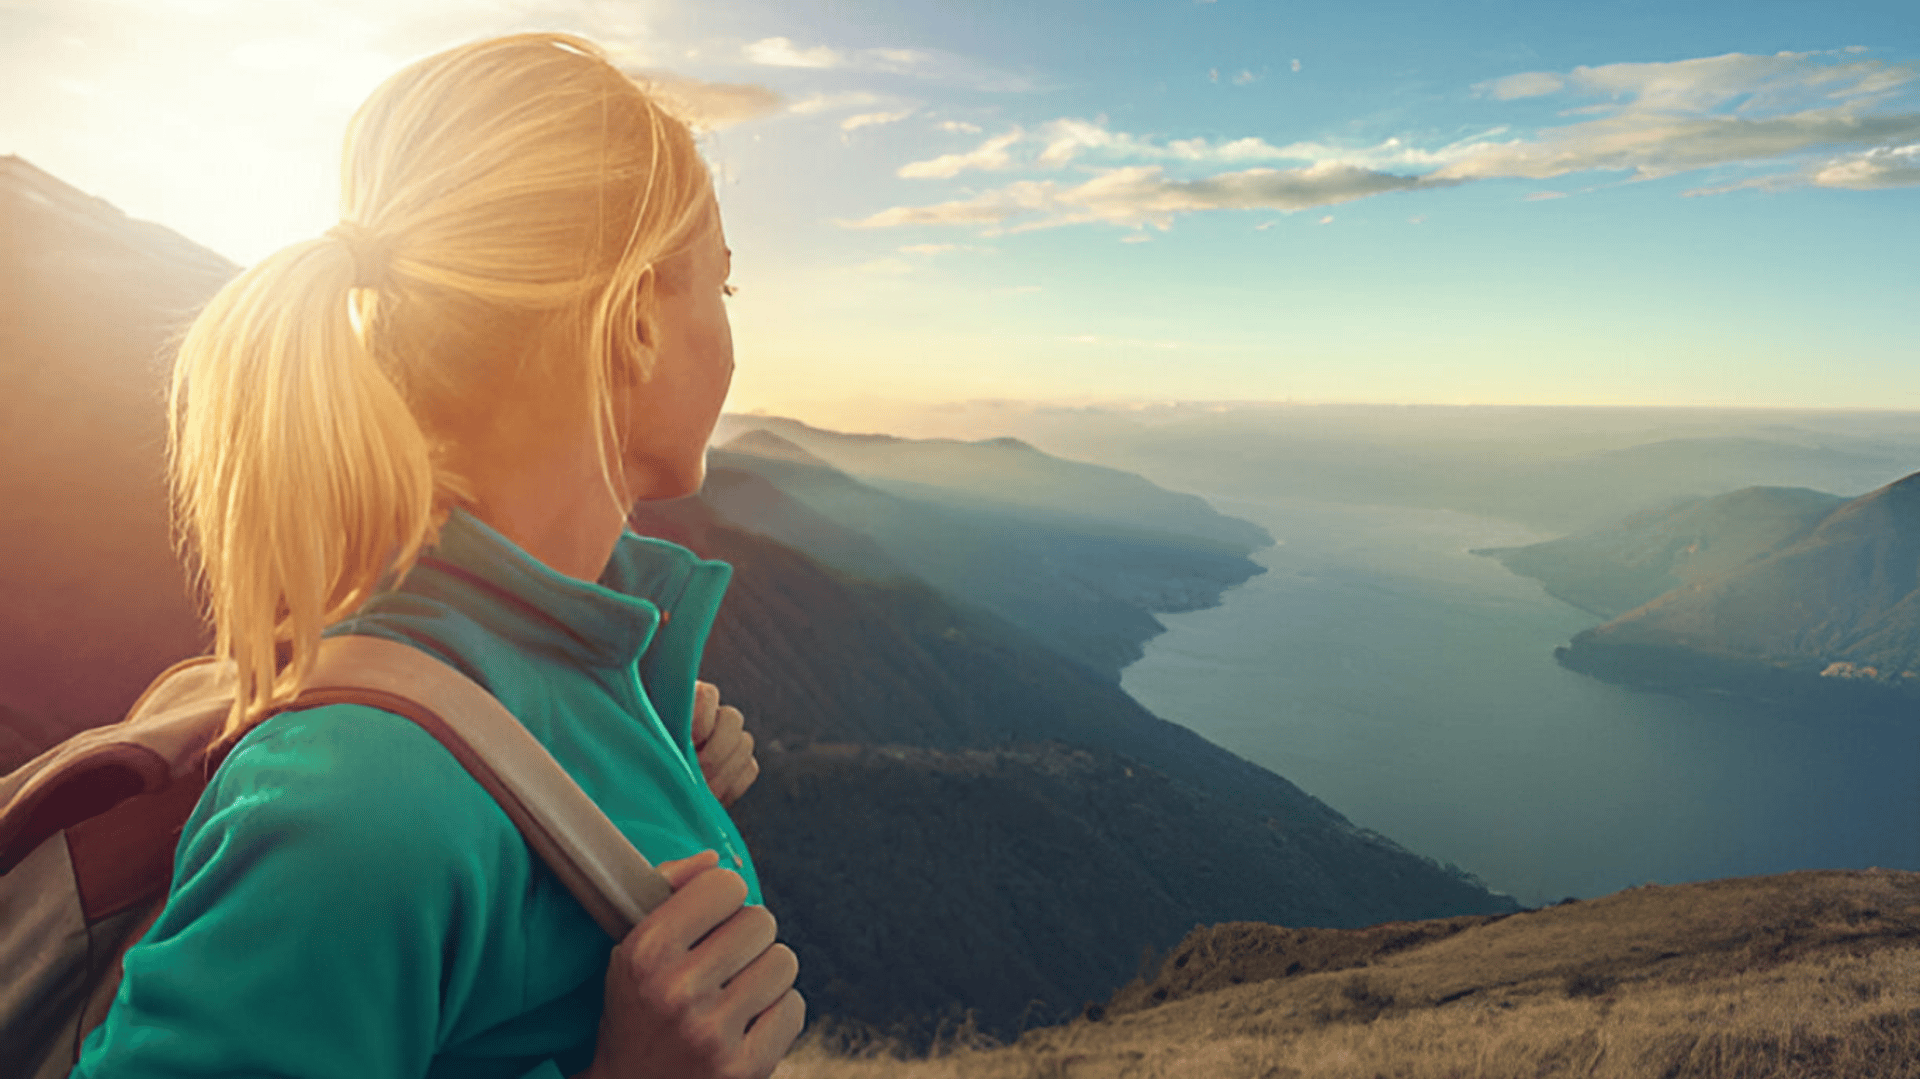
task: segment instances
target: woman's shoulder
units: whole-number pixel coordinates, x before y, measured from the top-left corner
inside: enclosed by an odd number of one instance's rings
[[[491,845],[510,850],[521,842],[508,819],[489,795],[435,738],[406,717],[365,705],[337,704],[281,713],[264,720],[244,736],[218,768],[187,827],[189,833],[208,827],[292,834],[309,845],[358,851],[361,857],[410,862],[450,849],[449,838],[491,838]],[[471,852],[470,842],[457,845]]]

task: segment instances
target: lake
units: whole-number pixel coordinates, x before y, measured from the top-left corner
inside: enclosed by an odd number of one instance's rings
[[[1252,556],[1269,571],[1227,594],[1220,608],[1161,618],[1168,628],[1123,675],[1123,687],[1144,706],[1289,779],[1348,817],[1423,855],[1458,865],[1528,905],[1603,894],[1628,886],[1820,868],[1920,868],[1920,718],[1794,713],[1720,699],[1681,699],[1608,685],[1559,668],[1551,651],[1596,620],[1470,549],[1552,539],[1518,524],[1445,511],[1208,496],[1217,510],[1262,524],[1281,542]]]

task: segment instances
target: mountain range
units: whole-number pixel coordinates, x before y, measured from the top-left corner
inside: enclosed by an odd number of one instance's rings
[[[717,475],[703,495],[730,520],[794,546],[849,574],[879,580],[902,574],[920,577],[956,600],[990,610],[1110,680],[1142,654],[1141,644],[1164,630],[1154,614],[1212,607],[1225,590],[1265,570],[1246,556],[1272,539],[1255,525],[1220,515],[1200,499],[1171,492],[1110,469],[1063,460],[1005,440],[976,443],[927,443],[890,437],[885,474],[868,470],[858,478],[818,455],[824,451],[857,468],[872,437],[846,436],[787,421],[761,421],[732,438],[709,456]],[[928,463],[928,478],[906,482],[915,461]],[[1008,473],[1005,484],[992,482],[996,469]]]
[[[1920,473],[1850,500],[1805,489],[1757,487],[1641,513],[1615,526],[1524,548],[1486,551],[1520,573],[1540,578],[1551,592],[1609,619],[1580,634],[1557,653],[1565,666],[1608,679],[1652,688],[1712,692],[1765,699],[1861,704],[1907,700],[1920,693]]]
[[[1354,824],[1288,782],[1140,709],[1112,677],[1159,611],[1210,601],[1258,568],[1244,558],[1265,534],[1134,476],[1054,458],[1019,444],[956,445],[896,440],[868,459],[845,448],[868,441],[767,421],[732,453],[716,453],[705,496],[637,507],[631,524],[735,564],[736,576],[710,642],[702,672],[748,713],[764,766],[759,782],[736,807],[816,1018],[923,1040],[940,1020],[970,1009],[984,1028],[1002,1032],[1067,1016],[1134,974],[1143,947],[1165,948],[1196,923],[1239,919],[1350,927],[1385,920],[1517,909],[1512,900]],[[0,288],[9,301],[1,388],[7,555],[0,563],[6,653],[0,671],[0,769],[74,730],[116,719],[156,672],[207,643],[168,535],[161,471],[165,341],[234,268],[168,232],[133,221],[13,157],[0,170],[0,205],[10,237]],[[1015,593],[1030,590],[1063,609],[1050,622]],[[1081,617],[1125,623],[1060,635]],[[1017,587],[995,586],[995,572],[1019,574]]]

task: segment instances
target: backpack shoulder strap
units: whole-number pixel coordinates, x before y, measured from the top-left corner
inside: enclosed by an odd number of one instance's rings
[[[671,895],[671,887],[531,734],[492,694],[462,673],[414,646],[361,634],[324,638],[315,673],[293,707],[306,708],[335,703],[359,703],[391,711],[417,723],[446,747],[502,807],[536,853],[615,941]]]

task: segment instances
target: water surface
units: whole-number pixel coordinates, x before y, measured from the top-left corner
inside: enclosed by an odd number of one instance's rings
[[[1551,539],[1510,522],[1432,510],[1210,498],[1217,509],[1267,526],[1281,544],[1253,556],[1270,570],[1229,594],[1219,609],[1162,617],[1169,628],[1123,676],[1123,687],[1146,707],[1288,778],[1350,818],[1424,855],[1459,865],[1527,904],[1602,894],[1633,885],[1822,868],[1920,868],[1920,718],[1795,714],[1730,701],[1683,699],[1617,688],[1562,669],[1550,653],[1596,620],[1469,549]]]

